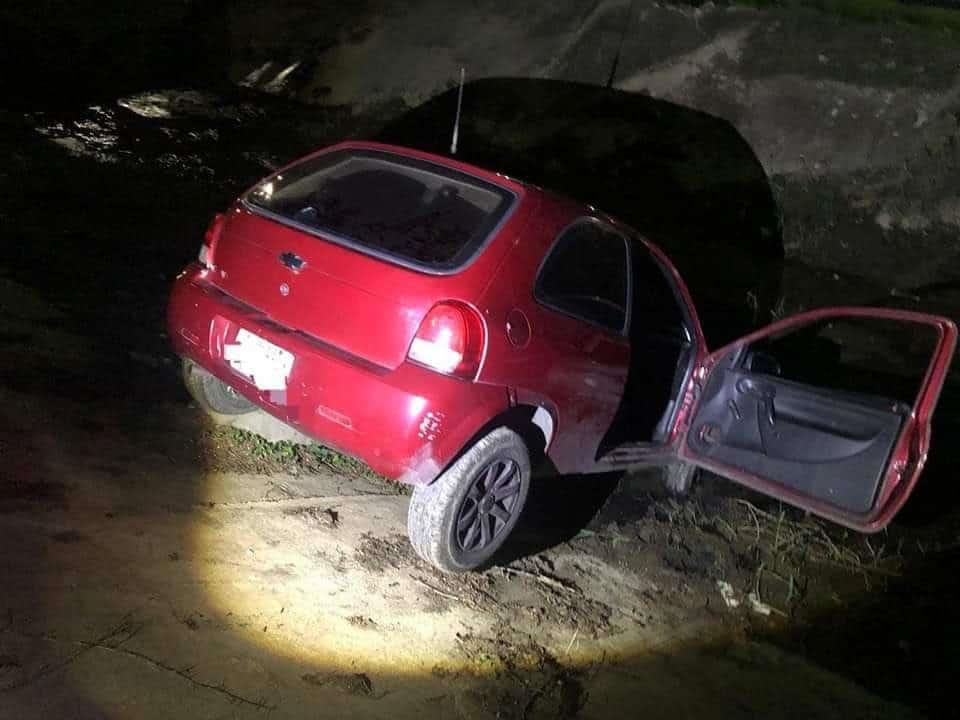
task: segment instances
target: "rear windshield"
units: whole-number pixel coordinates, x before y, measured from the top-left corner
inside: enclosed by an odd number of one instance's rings
[[[459,268],[475,255],[511,206],[513,195],[507,190],[447,168],[382,152],[362,150],[345,150],[321,155],[293,166],[259,184],[245,198],[247,203],[270,214],[349,245],[432,271],[450,271]]]

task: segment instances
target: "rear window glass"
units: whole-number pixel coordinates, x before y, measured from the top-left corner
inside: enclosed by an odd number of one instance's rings
[[[245,198],[249,204],[303,227],[365,250],[434,271],[447,271],[459,268],[474,256],[509,209],[513,196],[509,191],[459,172],[428,163],[376,151],[346,150],[321,155],[293,166],[259,184]]]

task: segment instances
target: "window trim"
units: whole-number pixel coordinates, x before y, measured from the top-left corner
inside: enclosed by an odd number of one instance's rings
[[[533,296],[537,304],[559,314],[587,324],[617,338],[628,338],[631,319],[631,305],[633,277],[632,258],[629,238],[616,227],[594,216],[580,216],[569,223],[559,231],[538,266],[533,285]],[[577,226],[584,224],[594,224],[620,238],[622,242],[626,269],[626,280],[624,318],[623,326],[620,331],[561,307],[555,305],[543,297],[539,291],[540,281],[548,262],[565,236]]]

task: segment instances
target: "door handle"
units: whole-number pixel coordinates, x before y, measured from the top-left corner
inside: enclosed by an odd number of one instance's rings
[[[765,422],[767,426],[776,433],[776,413],[774,405],[774,399],[776,395],[776,388],[766,383],[757,381],[748,377],[743,377],[738,380],[735,387],[738,393],[752,398],[757,404],[758,421]],[[765,445],[762,436],[761,443]]]
[[[776,389],[772,386],[762,382],[759,382],[751,378],[745,377],[738,380],[735,387],[738,393],[755,397],[761,400],[772,400],[776,395]]]

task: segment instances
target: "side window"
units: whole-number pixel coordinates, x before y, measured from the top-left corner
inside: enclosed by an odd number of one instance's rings
[[[553,247],[540,273],[535,288],[535,296],[542,303],[554,309],[619,333],[624,331],[626,320],[628,273],[627,245],[624,238],[609,228],[597,222],[585,220],[576,223],[565,230]]]

